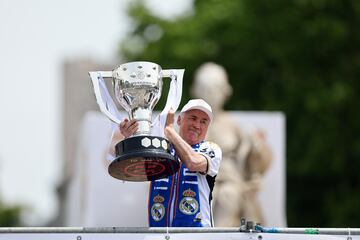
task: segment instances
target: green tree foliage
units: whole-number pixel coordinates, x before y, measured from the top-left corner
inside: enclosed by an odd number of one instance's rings
[[[11,207],[5,206],[0,200],[0,227],[12,227],[19,226],[20,224],[20,211],[21,211],[20,207]]]
[[[350,227],[360,226],[360,184],[358,174],[360,167],[360,116],[359,112],[360,42],[360,1],[354,0],[281,0],[265,1],[243,0],[195,0],[193,12],[172,20],[161,19],[147,10],[140,1],[129,8],[129,14],[134,22],[134,29],[121,46],[121,54],[129,60],[146,60],[158,63],[165,68],[186,68],[183,101],[187,101],[194,71],[204,61],[214,61],[224,66],[228,71],[230,80],[235,93],[225,107],[230,110],[258,110],[283,111],[287,116],[287,214],[289,226]]]

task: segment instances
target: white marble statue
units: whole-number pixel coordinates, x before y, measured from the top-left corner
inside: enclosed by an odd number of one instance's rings
[[[239,227],[242,216],[248,220],[265,224],[261,209],[257,197],[257,193],[261,185],[262,177],[269,167],[272,159],[272,153],[266,141],[264,134],[261,130],[251,131],[240,127],[235,121],[229,113],[223,110],[223,105],[232,94],[232,88],[229,83],[226,71],[223,67],[214,63],[204,63],[196,72],[194,82],[192,89],[192,95],[197,98],[202,98],[211,105],[215,116],[212,125],[207,134],[207,139],[218,143],[222,149],[223,153],[223,158],[219,173],[216,179],[217,184],[214,190],[214,216],[215,226],[220,227]]]

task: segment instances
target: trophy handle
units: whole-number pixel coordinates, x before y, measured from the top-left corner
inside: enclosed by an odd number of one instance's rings
[[[177,110],[181,102],[182,90],[183,81],[184,69],[172,69],[170,70],[162,70],[162,76],[171,78],[170,89],[168,95],[166,104],[164,108],[163,113],[165,110],[166,114],[170,109],[171,108],[175,111]]]
[[[92,72],[89,72],[90,77],[92,81],[93,86],[96,99],[102,113],[103,113],[112,121],[117,124],[120,124],[121,120],[121,115],[116,106],[105,84],[104,78],[112,78],[112,71],[96,71]]]
[[[164,134],[164,130],[166,119],[166,117],[171,107],[173,109],[172,110],[176,112],[181,102],[182,90],[183,81],[184,69],[172,69],[168,70],[162,70],[162,76],[163,78],[170,77],[171,79],[169,92],[167,97],[167,101],[165,106],[161,113],[157,116],[156,120],[153,123],[153,131],[152,133],[157,136],[160,136],[165,137]]]

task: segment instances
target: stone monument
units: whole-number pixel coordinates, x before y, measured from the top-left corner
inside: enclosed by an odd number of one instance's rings
[[[266,141],[265,134],[260,130],[250,131],[239,126],[228,112],[224,111],[223,107],[225,103],[232,94],[232,88],[229,83],[227,73],[223,67],[214,63],[205,63],[198,68],[195,74],[194,84],[192,88],[192,95],[197,98],[202,98],[210,104],[213,110],[215,116],[207,135],[207,140],[213,141],[219,144],[223,152],[223,158],[218,175],[216,179],[216,186],[213,193],[214,197],[213,205],[215,226],[220,227],[236,227],[240,226],[240,219],[243,217],[249,220],[260,223],[265,224],[260,206],[257,197],[257,193],[261,186],[262,177],[269,167],[272,160],[272,153]]]

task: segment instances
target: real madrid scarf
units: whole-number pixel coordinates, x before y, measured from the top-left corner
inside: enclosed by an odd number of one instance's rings
[[[198,185],[197,172],[192,172],[187,169],[184,164],[181,164],[179,171],[175,174],[166,178],[156,180],[151,182],[150,188],[148,213],[149,217],[149,227],[202,227],[201,220],[200,206]],[[174,201],[174,207],[173,212],[172,223],[170,224],[171,205]],[[194,151],[198,152],[201,143],[192,146]]]

